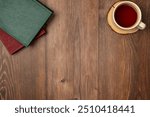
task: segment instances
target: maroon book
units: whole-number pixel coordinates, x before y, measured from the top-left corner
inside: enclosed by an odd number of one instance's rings
[[[11,55],[14,54],[23,48],[24,48],[24,45],[23,45],[11,36],[9,35],[1,29],[0,30],[0,40],[1,40],[3,44]],[[37,39],[44,35],[46,32],[44,29],[41,29],[41,30],[35,38],[36,39]]]

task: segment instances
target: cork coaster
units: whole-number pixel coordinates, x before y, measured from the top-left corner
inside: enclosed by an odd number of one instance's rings
[[[118,3],[115,3],[109,11],[108,13],[107,20],[109,25],[112,29],[113,30],[118,33],[121,34],[129,34],[137,32],[139,29],[137,28],[130,30],[123,30],[117,27],[113,21],[113,15],[112,17],[113,13],[113,11],[114,7],[120,2],[116,2]]]

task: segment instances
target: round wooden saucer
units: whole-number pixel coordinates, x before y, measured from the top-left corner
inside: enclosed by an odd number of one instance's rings
[[[115,7],[119,2],[115,3],[109,11],[108,13],[107,20],[109,25],[112,29],[113,30],[118,33],[121,34],[129,34],[137,32],[139,29],[137,28],[130,30],[123,30],[117,27],[113,21],[113,17],[112,14],[113,16],[113,11]]]

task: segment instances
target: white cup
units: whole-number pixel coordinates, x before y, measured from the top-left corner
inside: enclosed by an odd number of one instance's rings
[[[123,30],[131,30],[137,28],[141,30],[144,30],[146,28],[146,24],[142,22],[142,14],[140,9],[139,6],[134,3],[130,1],[122,1],[120,2],[116,5],[114,6],[113,15],[113,21],[117,27],[118,27]],[[134,23],[136,24],[134,24],[130,27],[123,27],[118,24],[115,19],[115,13],[118,7],[122,6],[120,5],[128,5],[134,9],[136,11],[137,15],[137,21]]]

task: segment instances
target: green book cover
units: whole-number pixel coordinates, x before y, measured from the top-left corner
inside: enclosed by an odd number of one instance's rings
[[[52,14],[52,12],[51,11],[36,0],[0,0],[0,28],[2,29],[17,40],[25,46],[28,46],[37,34],[48,19]]]

